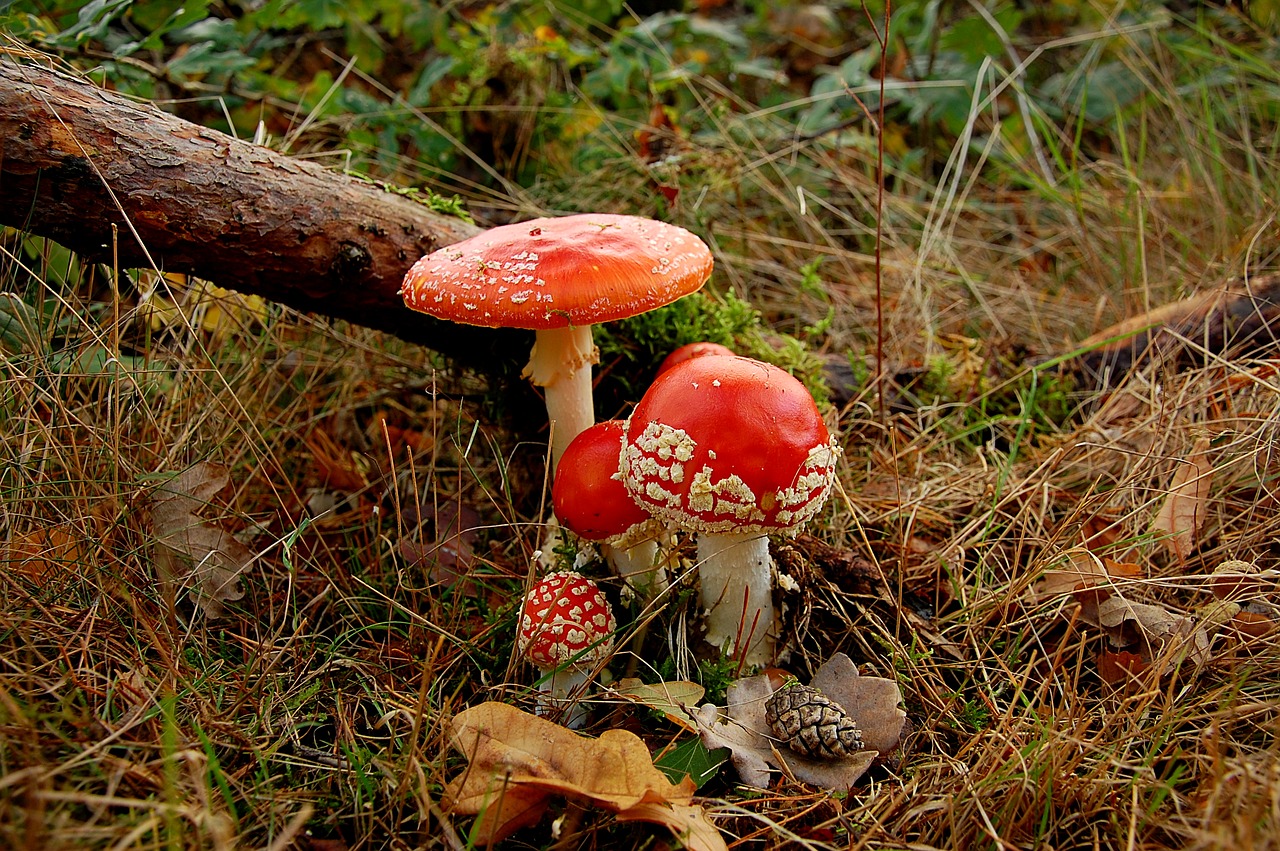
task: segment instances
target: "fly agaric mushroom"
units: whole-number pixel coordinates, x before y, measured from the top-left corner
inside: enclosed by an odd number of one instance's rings
[[[679,347],[669,353],[658,367],[657,374],[660,375],[678,364],[690,359],[712,355],[732,356],[736,352],[721,344],[705,341],[687,343]]]
[[[740,356],[709,356],[689,359],[657,377],[627,422],[621,465],[623,481],[632,498],[656,516],[697,533],[701,601],[707,613],[707,641],[750,664],[765,664],[773,658],[776,638],[771,591],[772,565],[766,534],[796,531],[823,506],[833,481],[840,449],[830,435],[811,395],[799,381],[778,367]]]
[[[630,317],[665,305],[700,288],[711,275],[713,260],[709,249],[697,236],[680,227],[640,217],[605,214],[582,214],[556,218],[546,218],[498,227],[424,256],[408,271],[400,292],[409,308],[443,319],[479,326],[535,329],[535,346],[523,374],[544,390],[552,432],[552,470],[573,438],[594,421],[591,368],[599,359],[591,334],[592,324]]]
[[[584,685],[597,665],[609,658],[613,651],[616,622],[609,603],[595,582],[574,572],[554,572],[542,578],[525,597],[517,638],[517,649],[523,658],[533,663],[542,675],[539,687],[546,695],[545,705],[550,709],[569,708],[567,724],[572,727],[581,726],[586,716],[585,708],[573,703],[574,693]]]
[[[555,514],[561,524],[582,538],[599,543],[602,553],[619,576],[630,586],[650,595],[666,588],[665,570],[657,564],[659,523],[632,499],[621,481],[619,466],[624,434],[624,421],[608,420],[593,425],[576,436],[562,456],[552,488],[552,497]]]

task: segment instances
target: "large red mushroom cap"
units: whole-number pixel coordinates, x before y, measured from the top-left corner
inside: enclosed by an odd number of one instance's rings
[[[794,377],[778,367],[744,357],[716,355],[689,359],[657,377],[627,422],[622,468],[623,481],[634,499],[655,515],[700,533],[767,533],[795,530],[814,515],[824,503],[833,481],[839,450],[807,389]]]
[[[519,652],[546,673],[573,660],[576,667],[589,669],[610,656],[613,650],[616,622],[609,603],[595,582],[574,572],[554,572],[541,579],[526,597],[520,621],[517,642]]]
[[[582,538],[599,542],[625,535],[637,526],[652,520],[651,515],[637,504],[626,491],[619,473],[619,462],[624,438],[624,421],[609,420],[595,424],[578,435],[569,445],[561,459],[552,490],[552,497],[555,514],[561,524]]]
[[[677,226],[642,217],[606,214],[581,214],[556,218],[545,218],[501,226],[436,251],[418,260],[406,275],[401,291],[407,307],[441,318],[472,325],[542,329],[589,325],[633,316],[664,305],[700,288],[711,275],[713,260],[710,250],[695,234]]]

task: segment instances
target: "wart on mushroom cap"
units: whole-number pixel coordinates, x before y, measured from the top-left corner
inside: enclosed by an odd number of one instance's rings
[[[634,500],[658,517],[698,533],[698,552],[702,602],[707,612],[707,641],[718,647],[731,646],[735,654],[752,665],[771,661],[776,640],[771,591],[772,560],[768,552],[767,533],[795,531],[821,508],[829,492],[840,450],[826,427],[811,395],[800,382],[780,368],[747,358],[715,355],[686,360],[657,377],[628,420],[621,464],[623,481]]]
[[[552,435],[553,470],[571,440],[594,421],[590,366],[599,360],[589,329],[594,323],[625,318],[663,306],[700,288],[710,276],[713,262],[710,250],[697,236],[680,227],[640,217],[605,214],[582,214],[557,218],[546,218],[498,227],[425,256],[410,269],[400,292],[409,308],[437,317],[471,325],[534,329],[537,337],[525,375],[545,390]]]

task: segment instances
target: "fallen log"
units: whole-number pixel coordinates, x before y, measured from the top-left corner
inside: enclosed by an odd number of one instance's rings
[[[1144,362],[1159,360],[1179,370],[1212,363],[1216,359],[1238,359],[1264,356],[1275,357],[1280,341],[1280,274],[1270,273],[1246,280],[1232,280],[1214,289],[1171,303],[1117,323],[1081,342],[1074,348],[1079,354],[1067,360],[1063,367],[1075,374],[1082,385],[1099,390],[1116,384],[1124,375]]]
[[[435,212],[406,196],[183,120],[73,76],[0,58],[0,224],[52,239],[95,262],[189,274],[244,293],[256,294],[304,312],[347,320],[425,345],[467,365],[491,371],[526,358],[532,335],[483,329],[435,320],[405,308],[397,292],[406,269],[423,254],[479,232],[473,225]]]

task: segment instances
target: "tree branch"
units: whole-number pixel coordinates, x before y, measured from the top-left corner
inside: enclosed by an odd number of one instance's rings
[[[477,228],[373,185],[185,121],[73,77],[0,59],[0,223],[51,239],[95,261],[181,272],[311,312],[386,331],[481,369],[494,369],[527,355],[530,337],[522,332],[502,332],[438,321],[405,308],[397,292],[405,271],[423,254],[476,233]]]

